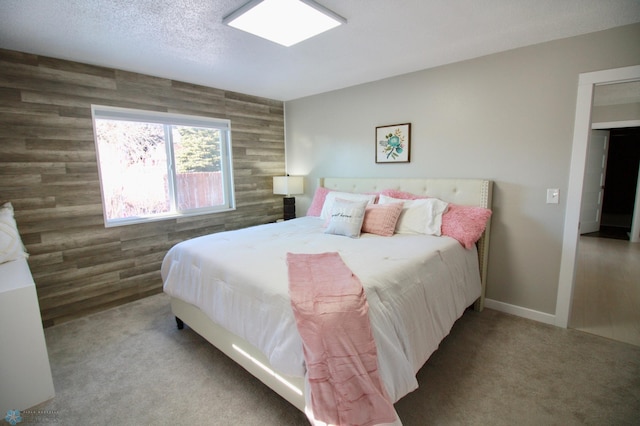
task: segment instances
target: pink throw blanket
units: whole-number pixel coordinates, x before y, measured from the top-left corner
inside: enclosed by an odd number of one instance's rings
[[[368,315],[368,305],[363,288],[359,280],[344,263],[338,253],[306,254],[287,253],[289,290],[298,329],[301,336],[311,392],[311,406],[314,418],[328,424],[339,425],[370,425],[394,422],[397,418],[393,406],[379,376],[376,348]]]

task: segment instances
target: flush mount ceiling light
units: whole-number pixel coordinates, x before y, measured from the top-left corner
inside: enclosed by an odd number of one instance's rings
[[[223,24],[233,27],[288,47],[345,23],[346,19],[342,17],[311,0],[252,0],[237,10],[226,16],[223,20]]]

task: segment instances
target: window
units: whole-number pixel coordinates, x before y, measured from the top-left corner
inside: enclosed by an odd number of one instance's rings
[[[186,215],[194,215],[233,210],[235,206],[233,194],[230,125],[228,120],[100,106],[93,105],[92,110],[94,131],[103,203],[104,218],[106,227],[145,222]]]

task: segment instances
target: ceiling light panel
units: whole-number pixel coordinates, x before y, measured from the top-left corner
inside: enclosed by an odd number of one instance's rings
[[[312,0],[253,0],[243,6],[223,19],[224,24],[288,47],[345,23],[346,19],[325,8]]]

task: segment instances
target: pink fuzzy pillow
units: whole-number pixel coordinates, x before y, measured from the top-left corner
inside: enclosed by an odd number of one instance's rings
[[[396,225],[403,208],[403,202],[397,202],[399,203],[377,204],[371,204],[366,207],[364,215],[364,220],[362,226],[362,232],[375,234],[383,236],[392,236],[394,233]]]
[[[492,216],[492,211],[483,207],[456,205],[450,203],[447,212],[443,215],[441,229],[442,235],[453,237],[461,243],[465,248],[470,249],[481,236],[485,229],[487,221]]]
[[[429,197],[424,196],[420,196],[410,193],[394,189],[387,189],[380,192],[380,195],[384,195],[390,197],[398,199],[408,200],[425,199]]]
[[[465,248],[470,249],[482,235],[485,229],[487,221],[492,216],[492,211],[483,207],[456,205],[449,202],[448,210],[443,214],[442,219],[441,234],[452,237],[459,241]],[[426,198],[426,196],[419,196],[414,194],[393,189],[381,190],[381,194],[400,199],[412,200]]]
[[[327,195],[332,190],[322,187],[318,187],[314,193],[314,197],[310,206],[306,214],[308,216],[315,216],[320,217],[324,205],[325,199]]]

